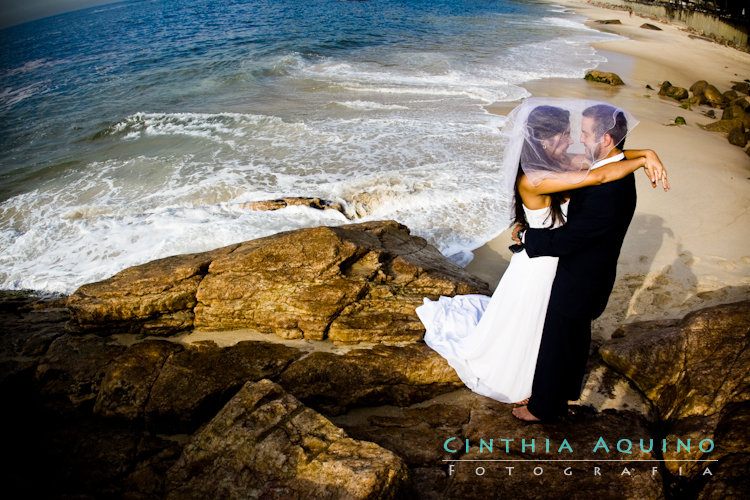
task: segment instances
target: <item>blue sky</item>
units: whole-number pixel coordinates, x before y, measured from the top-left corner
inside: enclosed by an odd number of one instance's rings
[[[114,3],[121,0],[0,0],[0,28],[9,26],[66,12],[103,4]]]

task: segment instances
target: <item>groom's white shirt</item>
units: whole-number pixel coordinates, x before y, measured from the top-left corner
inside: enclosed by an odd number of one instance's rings
[[[621,153],[615,155],[611,157],[605,158],[596,162],[592,165],[591,170],[601,167],[610,163],[621,161],[625,159],[625,155],[621,151]],[[521,239],[523,244],[525,244],[525,232]]]
[[[601,167],[610,163],[621,161],[625,159],[625,155],[622,152],[616,155],[600,160],[592,165],[591,170]]]

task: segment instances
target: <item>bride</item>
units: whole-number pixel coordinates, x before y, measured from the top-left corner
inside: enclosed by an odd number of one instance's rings
[[[557,266],[558,257],[543,257],[529,258],[523,249],[513,246],[514,254],[492,297],[473,294],[439,298],[438,302],[426,298],[416,311],[426,330],[424,341],[447,360],[468,388],[477,393],[505,403],[522,402],[530,396],[537,356],[549,297]],[[626,159],[601,166],[594,164],[587,158],[582,144],[572,138],[580,136],[582,109],[597,103],[589,100],[529,98],[511,112],[502,132],[510,138],[503,164],[505,189],[514,200],[513,223],[520,223],[533,228],[553,228],[565,223],[568,191],[621,179],[643,166],[654,188],[660,179],[667,190],[666,172],[656,154],[650,150],[633,150],[625,152]],[[630,132],[637,122],[626,112]]]

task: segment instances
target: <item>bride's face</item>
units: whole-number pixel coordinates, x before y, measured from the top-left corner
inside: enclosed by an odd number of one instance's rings
[[[550,158],[556,159],[560,159],[564,158],[566,151],[573,142],[571,138],[571,129],[569,125],[566,130],[556,135],[542,141],[545,151]]]

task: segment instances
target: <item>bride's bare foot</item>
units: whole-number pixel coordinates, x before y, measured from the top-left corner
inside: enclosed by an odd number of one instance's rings
[[[530,422],[538,422],[542,420],[534,416],[528,409],[525,405],[524,406],[513,408],[512,411],[513,416],[523,421]]]
[[[512,403],[512,404],[517,405],[527,405],[529,401],[529,398],[526,398],[522,400],[517,402]]]

